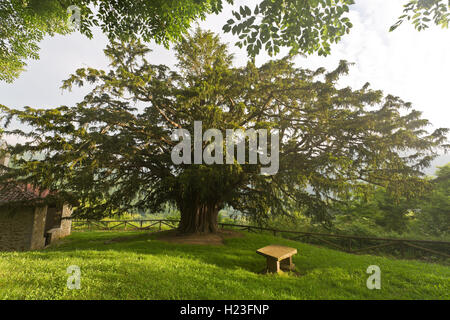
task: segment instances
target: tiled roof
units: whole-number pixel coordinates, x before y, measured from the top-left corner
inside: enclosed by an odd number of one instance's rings
[[[48,190],[41,191],[37,188],[34,187],[29,184],[25,185],[26,184],[18,184],[10,183],[6,185],[0,186],[0,206],[11,203],[20,202],[24,202],[31,201],[40,200],[44,198],[49,194]]]

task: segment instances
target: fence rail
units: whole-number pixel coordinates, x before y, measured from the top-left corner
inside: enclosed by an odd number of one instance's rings
[[[371,251],[393,247],[400,250],[400,256],[405,256],[405,250],[413,250],[414,255],[419,252],[442,256],[450,259],[450,241],[444,241],[389,238],[368,237],[349,235],[330,234],[324,233],[295,231],[291,230],[282,230],[264,227],[248,225],[242,225],[227,223],[218,223],[219,227],[223,228],[228,227],[250,232],[269,232],[276,236],[280,235],[288,239],[330,246],[336,249],[350,253],[359,253],[367,251]],[[172,229],[176,228],[180,220],[168,219],[148,219],[146,220],[73,220],[72,226],[73,230],[116,230],[120,227],[129,230],[147,230],[156,229],[161,231],[164,228]]]

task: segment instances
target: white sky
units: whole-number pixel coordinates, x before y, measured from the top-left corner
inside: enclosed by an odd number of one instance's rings
[[[326,57],[312,56],[297,59],[298,66],[312,68],[323,66],[329,69],[335,68],[341,59],[356,63],[341,84],[360,87],[366,82],[370,82],[372,88],[379,89],[413,103],[413,108],[422,111],[424,117],[430,120],[434,127],[450,127],[450,29],[431,28],[421,32],[416,31],[411,24],[405,23],[392,33],[387,32],[389,28],[402,13],[402,6],[407,0],[356,0],[357,5],[351,6],[349,17],[354,26],[349,34],[344,36],[341,42],[332,46],[331,55]],[[76,33],[68,36],[58,36],[44,40],[41,44],[40,59],[29,63],[26,71],[13,84],[0,83],[0,102],[6,106],[19,108],[26,106],[48,108],[63,105],[72,105],[81,100],[87,90],[61,91],[60,87],[63,80],[80,67],[107,68],[107,61],[102,52],[108,42],[100,32],[96,32],[92,41]],[[224,11],[218,16],[212,15],[207,20],[200,23],[201,27],[222,34],[221,28],[231,16],[231,6],[226,6]],[[150,55],[151,63],[173,65],[175,58],[171,52],[159,46],[151,45],[154,50]],[[235,53],[235,63],[240,66],[246,62],[246,50],[231,46],[231,50]],[[436,160],[434,165],[442,165],[450,161],[450,155],[445,155]],[[230,34],[226,34],[221,38],[231,44],[238,40]],[[234,7],[246,3],[251,9],[256,1],[237,1]],[[265,54],[256,58],[257,65],[269,59]]]

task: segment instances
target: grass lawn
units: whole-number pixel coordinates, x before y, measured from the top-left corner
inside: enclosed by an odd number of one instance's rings
[[[76,232],[57,245],[40,251],[24,252],[0,252],[0,299],[450,299],[450,267],[413,261],[396,260],[370,255],[354,255],[270,236],[244,233],[245,237],[228,239],[223,246],[209,246],[168,243],[156,240],[155,234],[134,232]],[[265,264],[265,258],[256,254],[254,250],[269,244],[281,244],[297,248],[299,253],[293,259],[300,274],[267,275],[259,274]],[[366,270],[369,265],[378,265],[381,269],[381,290],[369,290],[366,286],[367,275]],[[65,270],[71,265],[78,265],[81,269],[81,290],[69,290],[66,286],[68,275]],[[120,236],[130,237],[118,243],[106,241]]]

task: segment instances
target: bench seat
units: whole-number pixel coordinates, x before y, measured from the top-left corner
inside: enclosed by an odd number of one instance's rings
[[[267,263],[267,272],[275,273],[279,273],[283,270],[287,270],[291,271],[295,269],[295,265],[292,262],[292,256],[297,253],[297,249],[285,246],[277,245],[271,245],[264,247],[262,247],[255,252],[265,257],[266,257]]]

